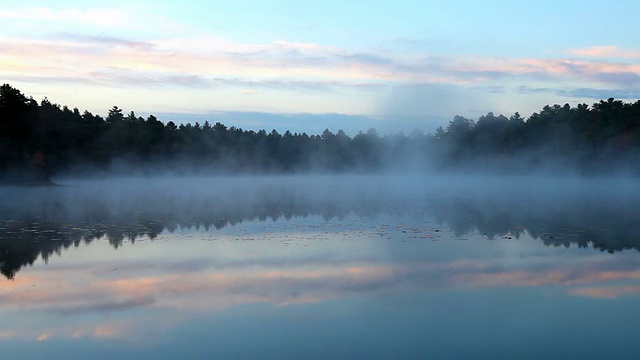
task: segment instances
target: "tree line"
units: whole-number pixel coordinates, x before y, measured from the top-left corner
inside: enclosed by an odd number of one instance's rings
[[[608,173],[613,171],[637,174],[640,170],[640,101],[628,103],[610,98],[594,103],[591,107],[583,103],[571,108],[570,104],[547,106],[525,119],[517,112],[509,118],[491,113],[482,116],[476,121],[460,116],[455,116],[445,129],[439,127],[433,135],[432,141],[436,142],[440,157],[449,166],[469,165],[477,169],[495,166],[517,171],[570,169],[584,173]]]
[[[52,103],[46,98],[38,102],[7,83],[0,87],[0,170],[5,181],[46,181],[53,176],[80,169],[91,172],[117,168],[120,163],[128,171],[153,171],[249,173],[287,173],[317,171],[340,172],[367,172],[396,169],[456,171],[466,169],[477,171],[535,171],[543,169],[570,169],[582,172],[605,172],[620,170],[638,173],[640,169],[638,158],[640,143],[640,101],[627,103],[611,98],[591,105],[580,104],[575,107],[557,105],[547,106],[525,119],[518,112],[509,117],[489,113],[474,120],[457,115],[447,125],[430,134],[415,131],[409,135],[399,134],[382,136],[373,128],[352,137],[340,129],[335,133],[327,129],[321,134],[245,130],[220,123],[176,124],[172,121],[164,123],[151,114],[145,119],[114,105],[105,117]]]

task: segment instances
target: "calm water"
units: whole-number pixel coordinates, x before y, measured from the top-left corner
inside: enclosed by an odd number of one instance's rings
[[[3,357],[101,359],[306,358],[635,358],[640,346],[637,340],[640,293],[640,188],[634,181],[600,180],[401,177],[296,177],[161,179],[62,182],[64,186],[44,188],[0,188],[0,351]]]

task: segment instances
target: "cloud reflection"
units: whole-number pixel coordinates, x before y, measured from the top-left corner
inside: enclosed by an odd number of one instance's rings
[[[62,338],[69,339],[84,339],[88,338],[108,340],[109,339],[125,339],[129,337],[132,331],[140,330],[140,325],[133,321],[127,322],[109,322],[71,326],[61,326],[53,327],[49,325],[36,329],[26,328],[10,331],[0,331],[0,340],[34,340],[40,342],[55,340]]]
[[[85,276],[63,271],[54,286],[46,286],[55,279],[45,273],[33,273],[14,281],[4,280],[3,288],[11,290],[11,294],[3,294],[0,298],[0,304],[5,309],[13,307],[26,307],[63,314],[120,311],[136,307],[171,307],[178,302],[173,298],[188,299],[213,296],[227,306],[231,306],[236,300],[277,303],[297,303],[296,297],[312,298],[317,300],[339,298],[349,294],[367,294],[397,290],[403,288],[408,291],[419,291],[428,288],[438,289],[447,288],[468,288],[557,286],[566,287],[598,283],[613,283],[640,279],[640,268],[630,265],[625,270],[615,261],[601,261],[594,264],[588,261],[563,268],[550,268],[550,263],[532,264],[530,269],[503,269],[498,262],[463,260],[448,262],[412,263],[408,264],[362,263],[356,266],[351,261],[319,263],[294,261],[290,264],[269,262],[242,262],[220,269],[204,268],[197,270],[166,264],[172,271],[166,275],[135,277],[141,267],[128,268],[126,264],[121,264],[119,277],[114,279],[99,278],[100,271],[89,271]],[[570,294],[581,294],[579,290],[570,289]],[[195,304],[187,302],[188,307]]]
[[[408,263],[391,263],[383,261],[354,263],[348,260],[326,264],[319,263],[303,265],[298,263],[263,266],[246,263],[222,270],[204,268],[196,271],[169,265],[172,272],[153,276],[137,276],[138,269],[127,269],[123,263],[116,278],[96,275],[97,271],[78,273],[69,270],[52,276],[44,269],[28,270],[29,274],[14,281],[4,280],[0,287],[12,286],[11,291],[0,296],[0,312],[7,314],[26,311],[70,318],[81,318],[92,313],[100,314],[109,313],[111,318],[121,318],[121,323],[108,325],[87,323],[77,327],[32,331],[28,328],[0,331],[0,338],[31,337],[42,340],[60,336],[74,338],[80,337],[113,338],[132,335],[140,325],[132,321],[139,317],[141,323],[151,314],[159,322],[207,313],[215,313],[244,304],[266,303],[275,306],[290,306],[365,297],[375,297],[387,294],[418,294],[426,292],[474,291],[493,288],[540,287],[556,287],[558,292],[574,296],[611,299],[640,293],[640,286],[619,284],[640,279],[640,268],[628,263],[625,270],[617,260],[587,257],[569,264],[526,261],[511,268],[505,268],[503,262],[498,259],[412,262]]]
[[[572,295],[593,298],[610,299],[614,299],[622,296],[635,295],[640,293],[640,285],[634,285],[636,286],[629,285],[631,286],[620,286],[598,287],[589,287],[573,289],[567,292]]]

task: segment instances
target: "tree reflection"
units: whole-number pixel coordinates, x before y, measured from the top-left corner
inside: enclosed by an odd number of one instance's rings
[[[548,246],[575,246],[613,252],[629,249],[640,250],[638,207],[639,194],[606,197],[586,191],[576,193],[507,191],[472,191],[457,193],[428,192],[396,198],[379,191],[365,191],[347,196],[345,192],[323,193],[317,194],[284,186],[253,191],[233,193],[218,191],[194,194],[177,192],[163,196],[151,193],[130,193],[116,197],[93,193],[71,193],[65,189],[13,189],[2,194],[4,199],[0,206],[0,272],[11,280],[21,268],[31,265],[40,258],[47,262],[51,255],[60,253],[66,249],[104,238],[114,249],[141,238],[155,239],[164,231],[172,232],[185,228],[215,231],[247,221],[279,221],[314,215],[329,221],[336,219],[340,220],[351,214],[364,218],[374,218],[382,213],[403,212],[419,219],[433,219],[448,226],[457,237],[476,232],[489,239],[508,237],[517,238],[526,233]]]

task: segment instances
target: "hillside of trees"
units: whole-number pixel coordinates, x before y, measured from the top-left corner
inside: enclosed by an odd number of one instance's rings
[[[288,173],[318,171],[335,172],[371,172],[392,170],[435,171],[527,172],[534,171],[573,171],[586,174],[620,172],[638,175],[640,169],[640,101],[627,103],[611,98],[591,105],[583,104],[572,107],[567,104],[548,106],[526,118],[517,113],[509,117],[489,113],[475,120],[456,115],[445,128],[439,127],[432,135],[415,131],[409,135],[400,134],[380,136],[374,128],[350,137],[342,129],[334,133],[328,129],[321,134],[245,130],[216,123],[175,124],[172,120],[165,124],[152,115],[143,118],[114,106],[105,117],[52,103],[46,98],[39,102],[6,83],[0,89],[0,172],[3,182],[24,183],[46,183],[53,177],[82,169],[87,173],[114,170],[141,173],[159,171],[222,173]]]

